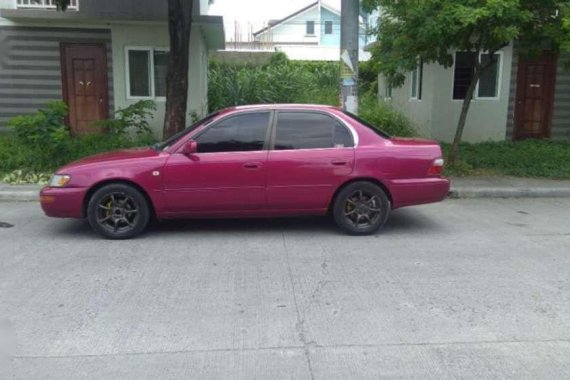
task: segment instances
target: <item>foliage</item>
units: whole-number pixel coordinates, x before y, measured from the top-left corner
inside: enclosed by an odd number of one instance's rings
[[[61,101],[55,101],[47,104],[45,109],[39,109],[35,114],[18,116],[13,118],[8,121],[8,126],[13,129],[17,138],[24,144],[39,146],[58,147],[69,138],[69,132],[65,124],[65,118],[67,115],[67,105]]]
[[[489,142],[474,144],[465,143],[461,145],[462,154],[460,159],[446,170],[447,174],[460,176],[471,175],[507,175],[523,177],[543,177],[553,179],[570,179],[570,141],[530,140],[513,142],[509,141],[501,142]],[[451,147],[447,144],[443,144],[443,150],[447,153]]]
[[[306,62],[290,61],[283,52],[273,55],[268,64],[260,65],[242,65],[211,62],[209,72],[209,110],[215,110],[231,106],[247,104],[282,103],[310,103],[338,105],[339,97],[338,79],[339,65],[335,62]]]
[[[22,170],[16,170],[7,174],[2,177],[2,182],[14,185],[28,184],[32,184],[47,185],[50,179],[51,175],[50,173],[44,173],[26,172]]]
[[[359,116],[366,121],[392,136],[405,137],[410,137],[417,136],[417,133],[409,120],[402,114],[394,109],[389,105],[377,99],[374,95],[366,95],[361,98],[359,109]]]
[[[156,108],[156,103],[151,100],[141,100],[125,108],[115,111],[115,119],[102,121],[96,125],[101,126],[112,135],[122,136],[126,135],[129,131],[134,131],[139,136],[153,134],[149,124],[149,119],[152,119]]]

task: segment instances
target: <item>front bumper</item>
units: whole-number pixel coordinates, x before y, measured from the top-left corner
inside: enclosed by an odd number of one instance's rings
[[[40,192],[40,204],[45,214],[50,217],[65,218],[84,218],[83,205],[86,189],[82,188],[60,188],[44,187]]]

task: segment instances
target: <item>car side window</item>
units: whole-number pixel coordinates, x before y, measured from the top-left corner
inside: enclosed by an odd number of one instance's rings
[[[308,112],[281,112],[278,114],[275,144],[275,150],[315,149],[330,148],[341,148],[354,146],[353,138],[349,130],[338,121],[331,117],[322,113]]]
[[[270,119],[270,112],[264,112],[262,113],[251,113],[229,117],[210,127],[202,133],[196,139],[198,146],[198,153],[231,152],[258,151],[263,150]]]

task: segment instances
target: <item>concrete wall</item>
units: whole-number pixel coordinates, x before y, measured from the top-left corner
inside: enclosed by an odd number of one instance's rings
[[[410,100],[410,85],[408,79],[402,88],[394,89],[391,102],[396,109],[402,112],[416,124],[421,133],[429,137],[448,142],[453,140],[463,101],[452,100],[453,79],[454,67],[446,69],[441,66],[433,65],[424,65],[423,97],[421,101]],[[500,141],[505,139],[509,104],[513,49],[509,46],[503,50],[501,67],[499,95],[498,99],[475,99],[472,103],[462,141],[472,142],[491,141]],[[379,95],[383,95],[385,86],[381,86]]]
[[[169,37],[166,25],[161,26],[143,25],[112,25],[112,34],[113,58],[115,63],[113,70],[115,93],[115,108],[123,108],[139,101],[127,98],[126,47],[147,47],[161,49],[169,49]],[[191,121],[190,115],[194,112],[200,116],[204,115],[207,111],[207,50],[199,27],[193,27],[191,38],[189,79],[189,95],[187,119],[189,124]],[[165,112],[165,99],[155,98],[157,109],[154,117],[151,121],[151,126],[157,135],[161,136]]]

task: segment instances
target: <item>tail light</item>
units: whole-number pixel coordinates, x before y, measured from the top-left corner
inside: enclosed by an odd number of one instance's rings
[[[428,175],[433,176],[442,175],[443,173],[445,161],[441,158],[437,158],[439,159],[434,160],[428,171]]]

